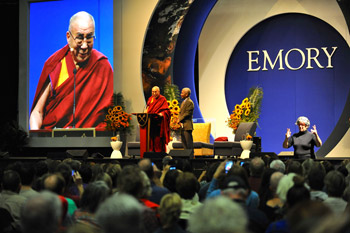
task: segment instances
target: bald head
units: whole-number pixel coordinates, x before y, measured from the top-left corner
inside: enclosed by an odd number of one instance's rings
[[[154,86],[152,89],[152,96],[157,99],[159,97],[160,93],[160,88],[158,86]]]
[[[182,99],[185,99],[191,95],[191,91],[190,88],[186,87],[182,89],[181,94]]]
[[[93,27],[94,30],[95,28],[95,23],[94,19],[92,15],[84,11],[79,11],[81,12],[78,12],[71,17],[69,23],[69,31],[72,31],[72,28],[76,23],[89,25],[90,23]]]
[[[45,178],[44,183],[44,189],[47,190],[48,190],[60,195],[61,194],[63,193],[65,185],[65,183],[64,179],[61,175],[57,174],[52,174]]]

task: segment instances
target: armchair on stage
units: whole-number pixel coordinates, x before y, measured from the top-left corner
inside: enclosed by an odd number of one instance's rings
[[[205,123],[194,123],[193,126],[193,133],[192,131],[193,138],[194,152],[194,156],[212,156],[213,154],[213,144],[210,143],[211,124],[212,123],[209,122]],[[183,147],[182,142],[175,141],[172,144],[173,149],[176,150],[183,149]]]
[[[242,152],[243,150],[241,146],[240,141],[244,139],[244,137],[248,132],[250,135],[254,135],[257,127],[257,124],[254,122],[243,122],[241,123],[240,123],[235,134],[235,138],[233,142],[229,141],[215,141],[214,144],[214,155],[225,156],[239,156]],[[257,147],[257,143],[253,141],[253,144],[251,150],[253,152],[259,152],[257,151],[261,149],[259,145]]]

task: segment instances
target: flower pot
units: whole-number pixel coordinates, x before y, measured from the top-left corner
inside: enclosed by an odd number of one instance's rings
[[[110,157],[112,159],[116,159],[123,158],[122,153],[120,151],[121,146],[122,148],[123,142],[121,141],[111,141],[110,143],[113,150],[113,151]]]
[[[243,150],[241,154],[240,158],[243,159],[249,158],[250,152],[250,150],[253,144],[253,141],[249,140],[242,140],[241,139],[240,144]]]

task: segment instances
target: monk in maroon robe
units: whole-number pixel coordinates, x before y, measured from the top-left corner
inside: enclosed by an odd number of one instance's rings
[[[79,12],[70,19],[69,30],[66,35],[68,44],[64,47],[53,54],[45,63],[39,81],[33,103],[30,119],[30,125],[31,129],[39,129],[66,128],[75,127],[79,128],[100,127],[104,126],[105,109],[112,104],[113,90],[113,71],[107,58],[103,54],[92,48],[93,46],[95,31],[95,25],[93,17],[86,12]],[[74,96],[74,84],[75,86],[75,97]],[[75,108],[73,106],[75,99]]]
[[[159,116],[155,118],[151,121],[150,144],[150,151],[157,152],[166,152],[166,146],[170,140],[170,116],[171,118],[170,112],[166,98],[160,94],[160,88],[156,86],[152,88],[152,96],[148,99],[147,103],[147,107],[145,112],[150,113],[156,114]]]

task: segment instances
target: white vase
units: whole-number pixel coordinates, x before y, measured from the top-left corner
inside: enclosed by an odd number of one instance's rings
[[[113,150],[113,151],[110,157],[112,159],[116,159],[123,158],[122,155],[121,151],[120,153],[120,149],[122,146],[123,142],[121,141],[111,141],[110,143]]]
[[[243,159],[249,158],[250,152],[250,150],[253,144],[253,141],[249,140],[242,140],[241,139],[240,144],[243,150],[241,154],[240,158]]]

